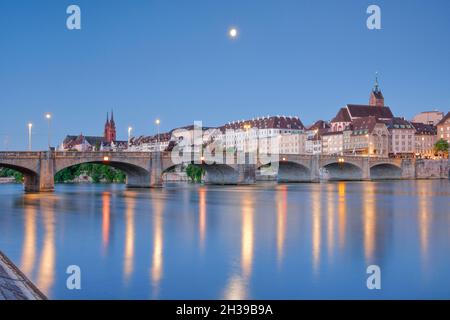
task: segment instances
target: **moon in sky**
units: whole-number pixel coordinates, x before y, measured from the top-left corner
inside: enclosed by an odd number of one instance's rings
[[[229,37],[233,39],[237,38],[238,34],[238,32],[237,28],[233,27],[229,29]]]

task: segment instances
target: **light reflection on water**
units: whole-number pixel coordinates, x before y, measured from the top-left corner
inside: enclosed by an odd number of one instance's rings
[[[0,185],[0,248],[51,298],[75,299],[82,298],[173,299],[249,299],[284,298],[288,299],[333,298],[450,298],[450,181],[396,181],[385,182],[273,185],[217,187],[212,186],[168,185],[164,189],[146,190],[128,190],[118,185],[82,185],[58,186],[56,194],[22,194],[20,186]],[[366,267],[371,264],[380,265],[382,272],[382,291],[374,292],[366,289]],[[82,291],[66,290],[66,267],[72,264],[80,265],[82,272]]]

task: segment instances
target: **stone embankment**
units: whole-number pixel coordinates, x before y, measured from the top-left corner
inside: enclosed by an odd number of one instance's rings
[[[40,292],[38,288],[3,254],[0,250],[0,300],[45,300],[47,299],[44,294]]]

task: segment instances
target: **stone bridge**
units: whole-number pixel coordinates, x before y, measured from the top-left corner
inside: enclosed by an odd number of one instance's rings
[[[415,178],[415,169],[414,171],[415,160],[409,159],[382,158],[376,157],[349,156],[307,155],[280,155],[278,166],[277,177],[278,181],[291,182],[330,180],[365,180],[388,179],[410,179]]]
[[[23,173],[25,178],[24,184],[26,192],[48,192],[54,190],[54,175],[63,169],[76,165],[86,163],[95,163],[108,165],[123,171],[127,177],[127,187],[157,187],[162,186],[162,175],[178,165],[192,163],[204,168],[206,173],[205,179],[207,183],[216,184],[251,184],[256,182],[258,176],[265,175],[264,171],[271,171],[279,182],[317,182],[323,180],[347,180],[408,179],[421,178],[416,172],[426,175],[433,170],[433,178],[448,178],[449,170],[448,161],[442,161],[432,166],[413,159],[398,159],[354,156],[296,155],[279,155],[274,161],[267,163],[262,163],[254,158],[251,154],[224,154],[222,159],[212,162],[205,161],[200,154],[178,154],[176,158],[169,152],[62,152],[48,151],[46,152],[0,152],[0,167],[10,168]]]

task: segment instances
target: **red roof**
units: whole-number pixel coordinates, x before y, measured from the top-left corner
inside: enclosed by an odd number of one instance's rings
[[[376,117],[372,116],[368,116],[370,117],[364,117],[356,119],[354,119],[352,123],[353,135],[366,134],[367,134],[371,133],[374,129],[377,123],[381,123],[385,124],[386,123],[382,121]]]
[[[437,133],[437,128],[434,126],[421,123],[411,122],[411,123],[415,129],[417,134],[434,135],[438,134]]]
[[[386,107],[381,107],[366,105],[356,105],[350,104],[346,106],[349,113],[349,114],[352,119],[373,116],[383,119],[390,119],[394,118],[393,114],[390,109],[389,107],[385,106]]]
[[[331,121],[332,123],[339,122],[351,122],[351,118],[347,109],[348,108],[341,108],[337,114]]]
[[[304,130],[305,128],[301,120],[297,117],[275,116],[270,117],[266,117],[256,118],[251,120],[247,120],[231,122],[219,128],[223,131],[227,130],[240,130],[244,129],[244,126],[248,125],[252,128],[263,129],[271,128],[269,129],[283,129]]]

